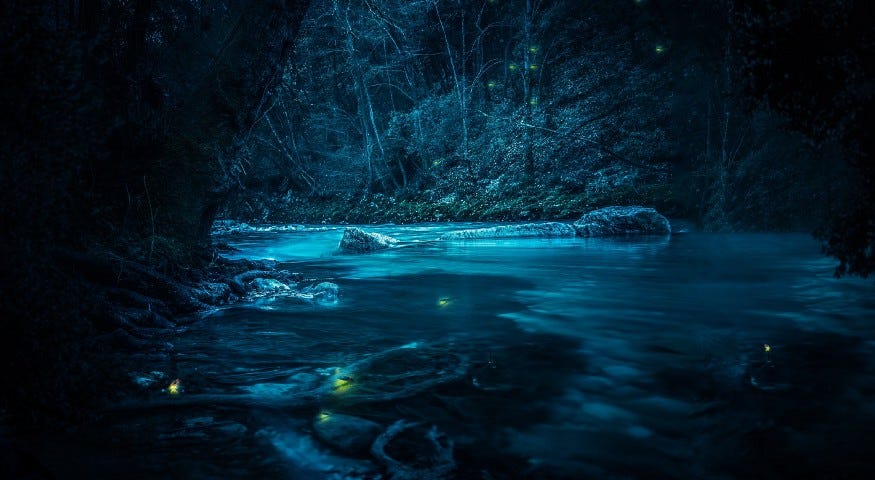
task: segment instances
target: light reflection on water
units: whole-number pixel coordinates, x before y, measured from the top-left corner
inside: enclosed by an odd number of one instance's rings
[[[368,255],[337,255],[334,251],[343,228],[235,235],[223,239],[240,249],[236,257],[277,259],[285,268],[339,284],[340,303],[330,309],[282,298],[218,311],[176,339],[169,375],[186,380],[186,394],[174,405],[137,409],[113,420],[121,431],[135,419],[154,435],[165,435],[173,418],[183,419],[179,437],[166,440],[171,446],[200,431],[199,460],[185,460],[194,473],[223,470],[231,476],[247,471],[294,478],[369,478],[382,470],[366,452],[357,456],[337,453],[311,436],[311,420],[328,411],[361,416],[387,427],[400,418],[436,425],[454,441],[458,478],[555,478],[614,477],[679,478],[792,474],[870,472],[864,440],[874,427],[872,346],[875,339],[875,298],[871,281],[831,278],[832,262],[819,256],[817,244],[804,234],[719,235],[687,234],[654,238],[471,241],[438,243],[430,241],[460,225],[364,227],[409,242],[405,247]],[[193,453],[159,446],[157,454],[179,463]],[[185,427],[184,419],[207,412],[213,420],[205,428]],[[131,439],[129,448],[156,449]],[[208,447],[227,444],[219,456]]]

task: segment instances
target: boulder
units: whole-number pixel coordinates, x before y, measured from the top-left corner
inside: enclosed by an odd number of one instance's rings
[[[323,412],[314,420],[313,427],[316,437],[324,443],[343,452],[353,454],[367,452],[373,442],[381,433],[383,429],[379,424],[369,420],[349,415]]]
[[[450,232],[441,235],[440,240],[490,239],[501,238],[522,238],[539,237],[544,238],[567,237],[571,237],[575,236],[575,229],[570,225],[564,223],[554,222],[547,222],[543,223],[534,223],[515,225],[503,225],[499,226]]]
[[[585,237],[594,237],[633,234],[669,234],[671,229],[668,219],[652,208],[636,206],[609,206],[584,214],[581,219],[573,223],[578,235]]]
[[[386,249],[398,243],[396,239],[382,234],[371,232],[367,232],[355,227],[347,227],[344,231],[342,238],[339,245],[339,250],[348,253],[364,253]]]
[[[230,290],[239,297],[244,297],[248,295],[262,296],[274,293],[290,292],[296,285],[296,281],[303,277],[299,274],[290,272],[286,270],[280,270],[268,269],[266,270],[249,270],[239,274],[228,280],[227,284]]]

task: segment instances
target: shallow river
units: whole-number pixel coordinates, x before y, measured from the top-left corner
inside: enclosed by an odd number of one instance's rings
[[[343,227],[314,227],[302,231],[245,233],[220,238],[240,249],[232,257],[271,258],[310,279],[337,283],[341,291],[337,302],[314,303],[287,296],[270,297],[212,312],[176,338],[170,361],[156,367],[156,382],[145,399],[110,414],[97,431],[83,435],[76,451],[59,444],[46,462],[59,464],[61,457],[78,459],[66,472],[112,477],[125,472],[154,477],[405,478],[740,478],[777,477],[875,478],[871,443],[875,437],[875,284],[870,280],[832,278],[833,261],[820,256],[817,242],[802,234],[684,234],[645,238],[431,242],[442,233],[468,224],[365,227],[410,242],[400,249],[364,255],[335,255]],[[377,454],[366,448],[349,454],[314,435],[321,423],[356,436],[346,414],[378,423],[383,434]],[[165,383],[178,376],[182,393],[170,397]]]

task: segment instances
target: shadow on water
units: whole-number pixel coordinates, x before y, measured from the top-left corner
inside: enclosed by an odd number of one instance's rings
[[[742,352],[736,359],[711,359],[700,371],[680,372],[663,371],[660,379],[668,390],[684,393],[699,400],[696,414],[702,429],[697,445],[697,453],[711,470],[728,472],[740,478],[875,478],[874,449],[870,440],[875,432],[875,409],[870,402],[875,389],[875,369],[871,357],[872,343],[850,335],[799,331],[785,334],[782,344]]]

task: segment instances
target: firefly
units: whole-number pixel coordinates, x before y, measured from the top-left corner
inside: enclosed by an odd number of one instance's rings
[[[509,70],[514,71],[517,69],[517,65],[514,63],[510,63],[508,67]]]
[[[771,350],[771,346],[769,344],[765,344],[764,343],[763,348],[766,353],[769,353]]]
[[[533,71],[538,69],[540,67],[536,64],[531,64],[529,67],[529,69]]]
[[[170,395],[177,395],[180,393],[181,383],[180,379],[178,378],[177,378],[169,385],[167,389]]]
[[[330,417],[331,416],[330,412],[326,411],[321,411],[318,416],[318,421],[323,422],[327,421]]]
[[[529,51],[532,53],[537,53],[539,49],[538,46],[534,45],[529,47]]]
[[[532,98],[529,100],[529,104],[532,106],[536,106],[538,103],[538,99],[536,98]]]
[[[497,84],[493,81],[489,81],[487,85],[490,89],[495,87],[496,85]]]
[[[348,376],[342,376],[336,378],[332,384],[334,393],[338,394],[342,394],[349,390],[352,386],[353,379]]]
[[[665,52],[666,49],[664,45],[663,45],[660,44],[655,46],[655,49],[654,49],[657,54],[661,54]]]
[[[448,297],[442,297],[438,299],[437,304],[440,307],[444,307],[448,306],[451,302],[450,298]]]

